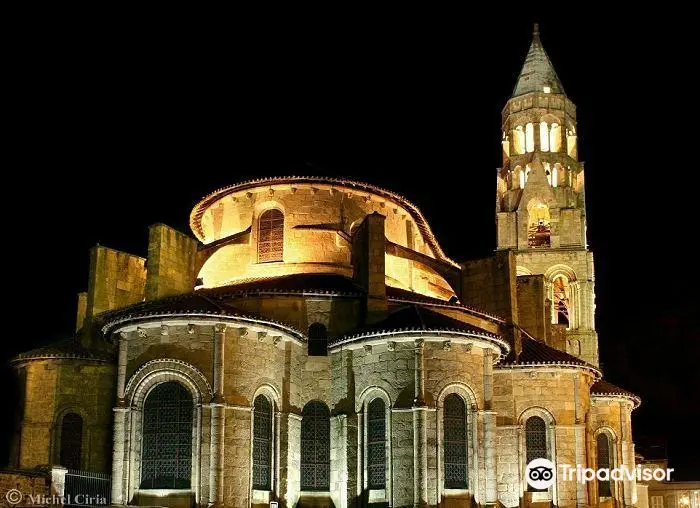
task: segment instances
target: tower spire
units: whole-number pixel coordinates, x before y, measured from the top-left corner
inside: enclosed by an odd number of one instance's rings
[[[550,60],[541,42],[540,37],[539,24],[534,22],[533,29],[533,35],[532,42],[527,55],[513,92],[512,97],[515,97],[529,93],[536,92],[540,92],[561,94],[565,95],[564,89]]]

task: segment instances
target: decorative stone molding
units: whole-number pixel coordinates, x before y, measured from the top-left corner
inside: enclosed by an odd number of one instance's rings
[[[147,336],[147,332],[144,328],[138,327],[137,328],[137,332],[138,336],[142,338],[146,338]]]
[[[396,349],[396,342],[392,341],[387,341],[387,350],[390,351],[395,351]]]
[[[194,324],[188,324],[187,327],[188,334],[192,335],[195,333],[196,327]]]
[[[364,351],[368,353],[372,353],[372,345],[366,344],[363,346]]]
[[[452,349],[451,341],[447,340],[449,341],[444,341],[442,345],[442,349],[445,351],[451,351]]]
[[[274,336],[272,340],[273,340],[273,345],[277,346],[283,340],[281,336]]]
[[[239,337],[241,337],[242,338],[247,336],[248,334],[248,328],[244,327],[239,327],[238,330]]]
[[[225,333],[227,326],[227,324],[225,323],[218,323],[214,325],[214,332],[217,333]]]
[[[160,334],[163,336],[165,336],[169,334],[168,326],[164,324],[162,324],[160,330]]]
[[[148,362],[141,366],[130,378],[125,389],[125,398],[131,406],[140,407],[147,392],[153,385],[172,380],[181,381],[192,393],[195,402],[209,401],[213,395],[213,390],[204,375],[194,366],[184,361],[173,359],[157,359]]]
[[[257,338],[259,342],[263,342],[267,335],[267,332],[265,331],[261,331],[257,332]]]
[[[422,338],[418,338],[420,339],[415,339],[414,344],[415,349],[417,350],[421,350],[423,349],[425,344],[425,340]]]

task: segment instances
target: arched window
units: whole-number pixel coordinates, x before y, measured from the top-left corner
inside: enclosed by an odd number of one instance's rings
[[[543,419],[538,416],[532,416],[527,419],[525,426],[526,464],[537,458],[549,458],[548,454],[547,445],[546,425]],[[528,485],[528,490],[533,491],[537,490]]]
[[[543,165],[545,169],[545,174],[548,182],[551,187],[553,182],[552,178],[552,174],[549,163],[545,162]]]
[[[550,138],[549,127],[547,123],[543,121],[540,124],[540,138],[541,150],[545,152],[549,151],[550,147]]]
[[[525,184],[525,174],[521,166],[516,166],[513,171],[511,179],[512,179],[512,188],[515,189],[520,188],[520,189],[524,188]]]
[[[81,469],[82,440],[83,432],[83,420],[81,416],[75,413],[67,413],[62,418],[60,434],[60,454],[59,458],[60,464],[68,469],[78,470]]]
[[[519,155],[525,153],[525,134],[522,126],[517,126],[513,132],[514,150],[515,154]]]
[[[179,383],[170,381],[157,385],[148,395],[144,404],[143,417],[143,438],[141,468],[141,489],[189,489],[191,484],[193,423],[193,400],[186,388]]]
[[[609,469],[612,467],[611,462],[611,451],[610,440],[607,434],[602,431],[597,437],[597,461],[598,469]],[[599,497],[611,497],[611,482],[609,478],[606,480],[598,480]]]
[[[308,347],[308,356],[327,356],[327,352],[328,340],[326,327],[320,323],[314,323],[309,326],[308,333],[309,340]]]
[[[444,401],[443,421],[444,437],[444,468],[445,488],[462,489],[468,488],[468,461],[467,457],[468,443],[466,403],[459,395],[453,393],[447,396]]]
[[[386,486],[386,413],[384,400],[380,398],[375,398],[368,406],[368,427],[367,431],[368,441],[368,484],[370,489],[384,489]]]
[[[271,209],[264,212],[259,218],[258,245],[258,262],[274,262],[283,260],[284,230],[284,216],[280,210],[275,209]]]
[[[305,405],[302,412],[301,435],[301,491],[328,491],[330,487],[330,413],[328,407],[321,401],[311,401]]]
[[[566,129],[567,149],[567,154],[571,157],[575,159],[577,156],[577,138],[576,133],[574,128]]]
[[[555,277],[552,281],[552,310],[553,315],[552,322],[555,324],[570,325],[570,286],[568,278],[565,275],[561,274]]]
[[[547,205],[538,200],[534,199],[528,205],[529,218],[528,219],[528,247],[533,248],[537,248],[550,247],[551,231],[551,226],[549,209]]]
[[[561,126],[557,123],[552,123],[550,127],[549,138],[549,147],[551,152],[557,152],[561,151]]]
[[[253,453],[253,488],[259,490],[271,490],[272,448],[272,404],[266,396],[262,395],[258,395],[254,401],[254,406]]]
[[[534,152],[535,147],[534,136],[534,127],[532,123],[528,123],[525,128],[526,146],[526,150],[529,154],[529,152]]]

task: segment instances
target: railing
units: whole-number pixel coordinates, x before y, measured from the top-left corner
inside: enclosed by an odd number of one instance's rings
[[[77,470],[68,470],[65,476],[65,486],[66,506],[102,506],[109,505],[111,501],[111,475],[107,474]]]

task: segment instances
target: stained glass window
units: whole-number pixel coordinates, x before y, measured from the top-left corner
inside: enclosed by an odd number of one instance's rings
[[[386,423],[385,402],[380,398],[376,398],[370,402],[368,409],[368,427],[367,431],[368,441],[368,483],[370,489],[384,489],[386,485]]]
[[[604,433],[600,433],[597,437],[597,447],[598,469],[610,469],[611,465],[610,441],[608,436]],[[610,480],[602,480],[598,479],[599,493],[599,497],[611,497],[611,485]]]
[[[141,471],[141,489],[190,489],[191,473],[193,421],[193,402],[190,393],[178,382],[167,382],[159,385],[150,392],[145,401],[143,415],[143,437]]]
[[[81,469],[82,437],[83,431],[83,420],[81,416],[75,413],[66,413],[61,422],[60,447],[60,464],[68,469],[72,469],[77,470]]]
[[[451,394],[445,397],[443,415],[444,443],[444,464],[445,488],[464,489],[468,488],[467,451],[467,422],[466,405],[463,399],[457,394]]]
[[[253,488],[261,490],[270,490],[271,481],[272,449],[272,406],[268,398],[262,395],[258,395],[255,400],[254,405],[254,430],[253,453]]]
[[[265,211],[260,217],[259,222],[258,253],[258,262],[268,262],[283,261],[284,230],[284,216],[281,211],[274,209]]]
[[[309,356],[327,356],[327,343],[328,345],[327,331],[326,327],[320,323],[314,323],[309,326],[308,334],[309,338],[308,351]]]
[[[328,407],[321,401],[312,401],[306,404],[302,412],[301,437],[301,491],[328,491],[330,487],[330,413]]]
[[[546,432],[546,425],[543,419],[537,416],[533,416],[527,419],[525,427],[526,449],[526,463],[538,458],[548,458]],[[528,485],[528,491],[535,491],[539,490]]]

